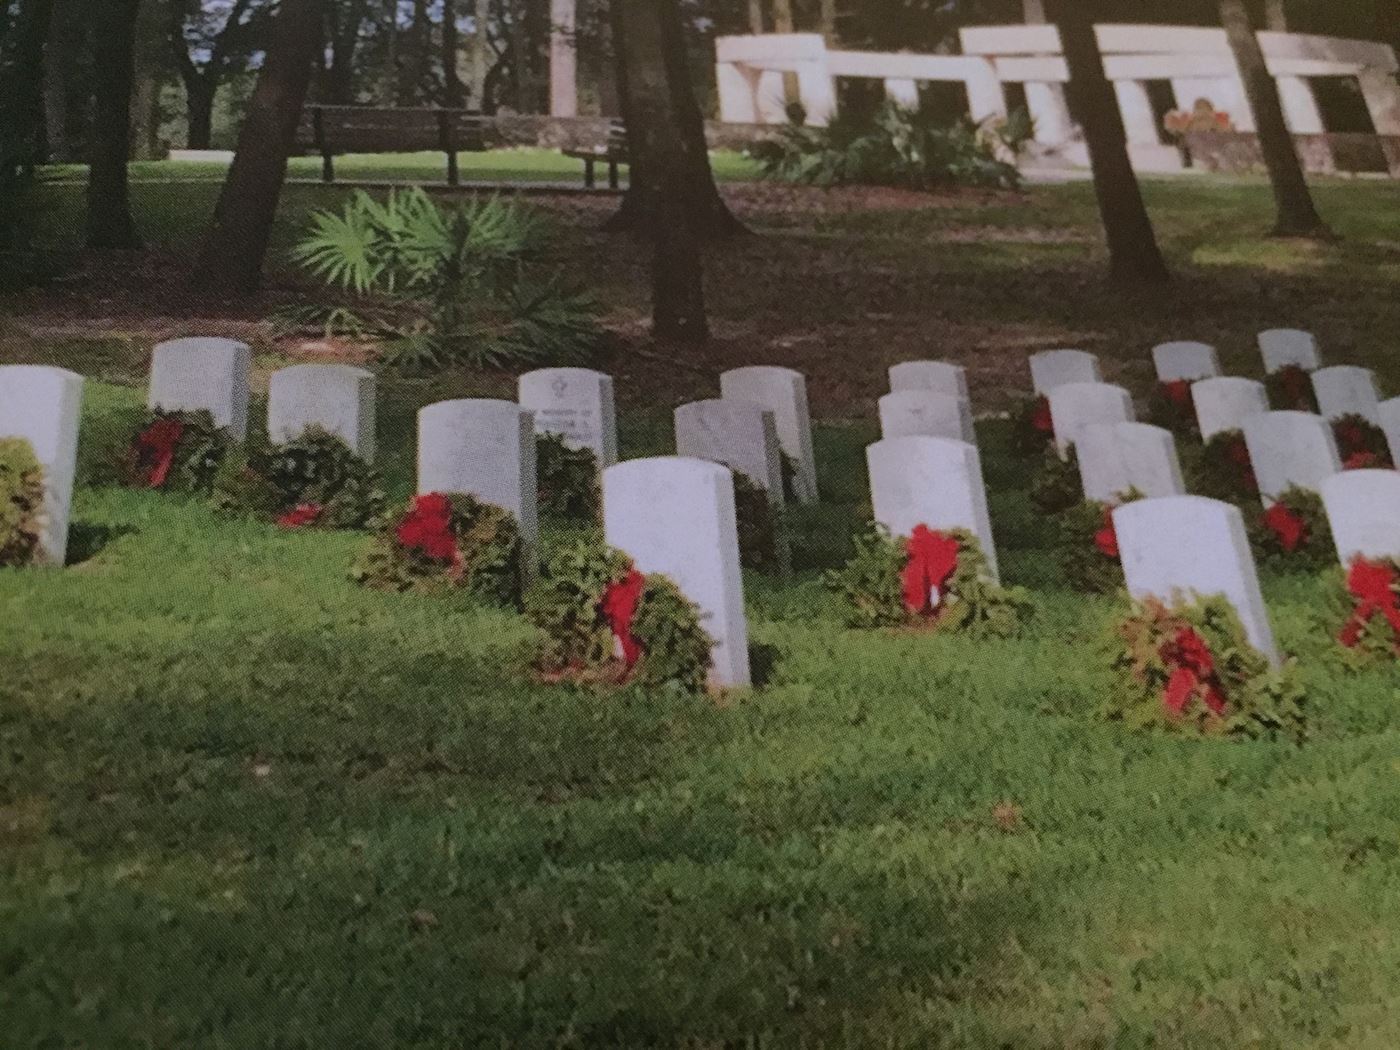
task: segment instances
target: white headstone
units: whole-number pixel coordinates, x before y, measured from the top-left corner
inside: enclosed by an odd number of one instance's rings
[[[618,454],[613,380],[609,375],[585,368],[548,368],[525,373],[518,380],[518,397],[520,406],[534,413],[534,425],[538,434],[558,434],[569,448],[592,450],[601,470],[616,463]]]
[[[1077,445],[1078,463],[1085,499],[1108,503],[1117,502],[1117,497],[1134,489],[1146,497],[1161,498],[1186,494],[1185,486],[1173,434],[1164,428],[1142,423],[1089,424],[1081,430]]]
[[[1129,595],[1139,601],[1152,597],[1170,605],[1179,598],[1194,600],[1221,594],[1233,605],[1244,627],[1248,641],[1277,666],[1279,654],[1264,605],[1242,515],[1238,509],[1223,502],[1195,495],[1137,501],[1119,507],[1112,514]]]
[[[45,486],[42,528],[35,559],[38,564],[61,566],[65,563],[73,487],[76,470],[83,378],[70,371],[45,366],[12,365],[0,367],[0,438],[19,438],[28,442],[43,469]]]
[[[1095,383],[1102,382],[1098,359],[1095,355],[1076,349],[1062,349],[1039,352],[1029,357],[1034,390],[1037,395],[1048,395],[1059,386],[1074,383]]]
[[[694,402],[680,406],[674,412],[676,447],[678,456],[707,460],[724,465],[743,474],[756,485],[768,492],[772,503],[781,506],[784,501],[781,461],[774,414],[753,401],[720,398]]]
[[[1371,559],[1400,559],[1400,470],[1363,469],[1338,473],[1322,482],[1321,494],[1341,564],[1347,567],[1356,556]]]
[[[1193,381],[1220,376],[1221,369],[1216,349],[1209,344],[1192,341],[1175,341],[1157,345],[1152,351],[1154,365],[1159,382],[1171,382],[1181,380]]]
[[[866,452],[875,520],[897,537],[907,537],[921,524],[933,530],[966,529],[978,538],[994,578],[998,575],[997,560],[978,448],[963,441],[927,436],[912,436],[881,440],[867,447]]]
[[[1392,456],[1393,463],[1400,464],[1400,396],[1382,402],[1378,408],[1379,424],[1387,437]]]
[[[971,404],[970,391],[965,368],[948,362],[925,360],[916,360],[897,364],[891,367],[888,372],[891,392],[918,390],[931,391],[960,399]]]
[[[1131,396],[1124,388],[1115,385],[1100,383],[1067,383],[1057,387],[1048,394],[1056,443],[1062,455],[1076,442],[1083,427],[1095,423],[1134,422],[1135,416]]]
[[[368,371],[350,366],[307,364],[280,369],[270,376],[268,403],[268,433],[274,444],[295,440],[310,427],[318,427],[340,438],[363,460],[373,461],[375,453],[375,376]]]
[[[882,438],[891,438],[920,435],[951,438],[975,444],[976,440],[970,405],[963,399],[929,390],[905,389],[896,391],[879,398],[878,407]]]
[[[1370,369],[1354,366],[1332,366],[1314,371],[1311,376],[1320,414],[1331,421],[1347,415],[1357,415],[1378,425],[1380,421],[1379,400],[1374,374]]]
[[[153,350],[147,403],[149,408],[170,411],[209,411],[216,426],[228,429],[239,442],[247,437],[251,352],[248,345],[234,340],[210,337],[191,337],[159,343]]]
[[[1245,419],[1242,429],[1262,498],[1266,506],[1290,486],[1317,492],[1323,480],[1341,471],[1341,463],[1331,426],[1319,415],[1296,411],[1273,411]]]
[[[500,507],[515,516],[522,539],[531,546],[538,535],[535,427],[532,413],[509,401],[486,399],[462,399],[433,403],[418,412],[417,492],[468,493],[484,503]]]
[[[1206,379],[1192,384],[1192,397],[1203,440],[1207,441],[1219,433],[1241,429],[1246,418],[1270,411],[1266,387],[1261,382],[1241,377],[1229,376]]]
[[[1292,329],[1273,329],[1260,332],[1257,339],[1267,374],[1272,374],[1294,364],[1306,371],[1312,371],[1322,366],[1316,338],[1309,332]]]
[[[748,643],[732,476],[729,470],[712,462],[680,457],[662,457],[628,461],[609,468],[602,474],[605,542],[628,555],[642,574],[665,574],[700,611],[701,624],[715,642],[710,681],[716,687],[747,686],[750,682]]]
[[[815,503],[818,498],[818,486],[806,383],[803,375],[791,369],[769,366],[748,366],[727,371],[720,376],[722,398],[726,400],[744,400],[756,403],[773,413],[781,451],[791,460],[795,469],[793,488],[799,502],[805,504]]]

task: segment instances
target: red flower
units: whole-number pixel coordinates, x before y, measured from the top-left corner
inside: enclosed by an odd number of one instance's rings
[[[132,452],[137,471],[141,475],[143,483],[150,488],[161,488],[166,481],[174,459],[175,453],[185,428],[183,423],[176,417],[164,417],[154,421],[137,435]]]
[[[1190,410],[1192,405],[1191,381],[1184,379],[1179,379],[1158,384],[1163,397],[1174,406],[1183,410]]]
[[[1163,706],[1172,717],[1179,717],[1194,697],[1198,696],[1211,712],[1222,716],[1226,709],[1226,697],[1216,672],[1213,657],[1208,644],[1193,628],[1187,626],[1180,629],[1173,640],[1163,643],[1158,653],[1172,672],[1163,695]]]
[[[634,667],[642,653],[641,647],[632,634],[631,628],[645,585],[645,576],[632,567],[621,581],[609,582],[600,601],[600,611],[621,648],[625,667],[629,671]]]
[[[430,560],[457,563],[461,556],[452,527],[452,504],[448,497],[440,493],[427,493],[416,497],[412,506],[395,530],[396,541],[403,547],[421,552]]]
[[[297,528],[313,524],[323,515],[325,509],[322,505],[314,503],[300,504],[292,510],[283,514],[276,519],[276,525],[285,528]]]
[[[1381,459],[1374,451],[1362,450],[1353,452],[1347,455],[1343,464],[1343,470],[1367,469],[1381,466]]]
[[[936,609],[931,592],[936,588],[940,595],[957,567],[959,544],[956,539],[934,531],[922,524],[915,527],[905,544],[908,561],[902,573],[903,598],[907,609],[914,613],[932,613]]]
[[[1048,397],[1041,395],[1036,398],[1035,405],[1031,417],[1031,426],[1038,432],[1048,435],[1053,434],[1053,421]]]
[[[1395,593],[1397,578],[1395,571],[1388,564],[1357,557],[1350,567],[1347,584],[1348,591],[1357,601],[1357,606],[1338,639],[1346,648],[1353,648],[1359,644],[1362,631],[1378,613],[1382,615],[1390,626],[1396,641],[1397,652],[1400,652],[1400,596]]]
[[[1292,553],[1298,550],[1308,539],[1308,531],[1306,521],[1298,514],[1281,502],[1275,504],[1266,511],[1263,517],[1264,523],[1272,532],[1285,552]]]
[[[1107,558],[1116,559],[1121,556],[1112,515],[1112,508],[1105,508],[1102,527],[1094,534],[1094,543],[1097,549]]]

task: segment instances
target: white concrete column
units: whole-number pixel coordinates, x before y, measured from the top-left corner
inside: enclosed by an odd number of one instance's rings
[[[1283,75],[1276,78],[1282,105],[1288,127],[1293,134],[1320,134],[1325,130],[1322,116],[1311,87],[1306,78],[1289,75]]]
[[[1148,92],[1143,82],[1131,80],[1115,80],[1114,86],[1125,127],[1127,140],[1130,145],[1160,145],[1162,140]]]
[[[780,71],[764,70],[757,73],[754,92],[759,123],[774,124],[786,123],[786,101],[783,75]]]
[[[577,0],[551,0],[550,63],[550,112],[553,117],[576,117],[578,112],[576,28],[577,13],[576,6]]]
[[[716,77],[720,120],[729,123],[760,123],[756,95],[756,78],[735,63],[721,62],[716,65]]]
[[[1357,76],[1377,133],[1381,135],[1400,135],[1400,86],[1395,76],[1377,69],[1366,69]]]
[[[837,103],[834,80],[824,62],[802,62],[797,72],[799,98],[805,111],[808,125],[825,126],[836,113]]]
[[[976,123],[1000,117],[1008,116],[1004,92],[992,61],[988,59],[982,63],[982,68],[976,73],[967,77],[965,81],[971,119]]]
[[[1074,124],[1070,115],[1063,84],[1049,82],[1025,82],[1025,89],[1028,109],[1034,123],[1036,141],[1045,145],[1056,146],[1071,140],[1074,134]]]
[[[885,92],[888,99],[910,109],[917,109],[919,105],[918,82],[912,79],[896,78],[891,78],[884,81]]]

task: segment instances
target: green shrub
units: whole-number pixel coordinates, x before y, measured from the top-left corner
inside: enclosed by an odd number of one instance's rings
[[[44,473],[29,442],[18,438],[0,438],[0,567],[13,567],[29,565],[37,549],[41,533],[40,522],[44,497]]]
[[[597,457],[589,448],[570,448],[560,434],[546,433],[536,437],[538,507],[542,514],[562,519],[593,522],[599,519],[601,507],[600,480]]]

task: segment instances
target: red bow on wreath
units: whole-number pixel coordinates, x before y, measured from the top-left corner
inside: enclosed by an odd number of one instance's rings
[[[641,655],[641,647],[631,632],[632,625],[645,585],[645,576],[633,567],[622,580],[610,582],[605,589],[600,604],[601,614],[621,647],[625,668],[630,671],[634,667]]]
[[[1163,397],[1175,407],[1184,410],[1192,409],[1191,381],[1184,379],[1177,379],[1159,384]]]
[[[1172,672],[1163,695],[1163,706],[1173,716],[1180,716],[1193,697],[1199,696],[1205,705],[1216,715],[1223,715],[1226,708],[1226,699],[1215,669],[1214,660],[1207,642],[1192,627],[1182,627],[1172,641],[1164,642],[1158,653]]]
[[[1276,503],[1263,514],[1264,524],[1272,531],[1285,553],[1294,553],[1305,543],[1308,537],[1307,524],[1303,517],[1282,503]]]
[[[452,504],[448,497],[440,493],[427,493],[416,497],[411,508],[396,528],[395,535],[399,544],[407,549],[419,551],[432,560],[457,564],[461,558],[456,536],[452,528]]]
[[[320,518],[324,511],[324,506],[313,502],[300,505],[278,517],[275,523],[281,528],[297,528],[313,524]]]
[[[1257,494],[1259,490],[1257,481],[1247,443],[1243,436],[1236,434],[1227,444],[1225,451],[1226,459],[1239,469],[1241,485],[1245,492],[1251,494]]]
[[[1395,591],[1397,576],[1394,570],[1387,564],[1358,557],[1353,562],[1348,575],[1347,587],[1349,592],[1357,601],[1357,606],[1338,639],[1345,647],[1354,648],[1359,644],[1362,632],[1376,614],[1382,615],[1389,624],[1396,641],[1396,649],[1400,652],[1400,598]]]
[[[1113,508],[1105,506],[1102,527],[1094,534],[1094,543],[1097,549],[1107,558],[1116,559],[1120,557],[1120,550],[1113,518]]]
[[[1031,416],[1031,425],[1033,429],[1040,433],[1047,435],[1053,434],[1053,421],[1048,397],[1041,395],[1036,398],[1035,406]]]
[[[902,574],[903,597],[906,608],[913,613],[931,613],[936,606],[931,593],[936,589],[940,595],[957,567],[959,544],[956,539],[934,531],[923,525],[917,525],[905,543],[908,560]]]
[[[166,417],[154,421],[137,435],[133,451],[138,471],[141,472],[143,484],[151,488],[161,488],[167,480],[178,445],[183,435],[184,425],[178,418]]]

